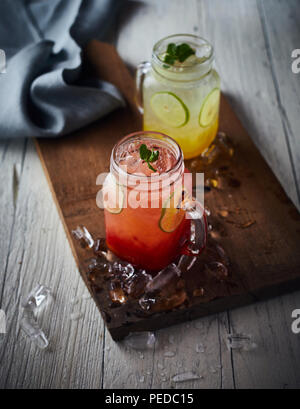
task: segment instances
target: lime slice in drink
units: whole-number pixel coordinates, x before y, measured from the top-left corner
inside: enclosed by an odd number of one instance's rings
[[[178,190],[173,192],[170,197],[166,200],[163,206],[159,222],[159,226],[161,230],[167,233],[173,232],[181,223],[186,213],[181,209],[179,207],[182,200],[182,193],[183,193],[182,189],[178,189]]]
[[[199,116],[199,122],[201,127],[208,127],[213,122],[216,117],[218,113],[219,107],[220,93],[220,89],[216,88],[215,88],[207,95],[202,105]]]
[[[114,176],[110,173],[106,178],[103,187],[103,204],[105,209],[109,212],[114,214],[118,214],[122,212],[124,201],[124,191],[122,185],[118,184]]]
[[[174,127],[182,127],[188,122],[189,118],[189,113],[188,109],[181,99],[172,92],[166,92],[164,91],[155,93],[151,98],[150,102],[152,109],[159,119],[169,126]]]

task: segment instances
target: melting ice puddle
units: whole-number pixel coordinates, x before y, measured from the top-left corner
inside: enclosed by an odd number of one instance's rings
[[[181,373],[174,376],[173,375],[172,381],[175,382],[183,382],[187,381],[194,380],[202,379],[204,377],[200,376],[199,376],[193,372],[184,372],[186,373]]]

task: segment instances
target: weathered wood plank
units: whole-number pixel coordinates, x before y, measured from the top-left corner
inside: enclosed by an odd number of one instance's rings
[[[300,307],[300,292],[296,292],[291,294],[268,301],[240,309],[231,311],[230,316],[231,323],[234,332],[250,334],[258,346],[254,351],[245,352],[233,351],[233,359],[236,388],[274,388],[278,389],[289,388],[300,389],[300,367],[299,363],[300,349],[300,337],[292,332],[291,327],[293,320],[291,316],[293,310]]]
[[[294,49],[299,49],[300,29],[300,9],[298,0],[281,1],[259,0],[258,5],[262,25],[264,33],[267,54],[272,65],[272,75],[276,92],[277,103],[280,113],[282,124],[292,166],[293,175],[297,183],[297,188],[298,199],[300,203],[300,140],[299,136],[300,122],[300,73],[297,74],[292,72],[292,61],[291,54]]]
[[[0,231],[1,235],[0,248],[1,274],[0,291],[0,297],[3,290],[4,281],[6,276],[7,260],[11,243],[11,234],[15,218],[15,212],[18,195],[19,185],[22,173],[24,154],[26,142],[23,140],[6,140],[0,142],[0,201],[1,205],[0,220]],[[0,298],[0,305],[1,307],[2,298]]]
[[[102,321],[92,301],[83,301],[84,319],[70,322],[71,298],[85,290],[80,280],[61,225],[36,156],[31,145],[26,156],[24,174],[25,180],[20,188],[15,225],[12,236],[12,253],[8,260],[6,282],[3,288],[2,308],[8,308],[9,334],[0,337],[0,385],[27,387],[100,387],[102,383],[102,345],[99,339],[103,333]],[[119,53],[133,66],[150,55],[153,42],[165,35],[181,31],[195,32],[206,36],[216,45],[218,67],[223,80],[223,88],[238,99],[234,107],[291,197],[296,201],[296,191],[289,162],[288,149],[284,146],[282,119],[277,108],[278,102],[270,72],[270,66],[254,1],[233,2],[230,6],[214,1],[198,2],[199,20],[194,18],[194,1],[188,0],[189,8],[184,1],[149,1],[135,10],[127,23],[123,21],[118,40]],[[237,387],[282,386],[285,382],[289,386],[297,385],[299,346],[299,336],[290,335],[290,311],[299,305],[299,293],[256,305],[258,312],[252,307],[236,311],[230,316],[234,330],[253,333],[259,345],[258,350],[252,353],[233,353],[233,359]],[[57,290],[58,306],[53,309],[52,323],[46,313],[41,316],[45,329],[49,328],[54,340],[53,351],[39,352],[18,334],[17,324],[20,294],[26,293],[38,280]],[[160,384],[161,376],[157,369],[151,382],[147,373],[152,369],[152,356],[141,358],[137,352],[126,352],[106,336],[104,387],[147,387]],[[223,351],[224,343],[219,341],[228,328],[223,316],[218,322],[209,326],[209,318],[200,320],[200,328],[188,328],[194,333],[192,339],[184,325],[158,332],[158,341],[166,342],[174,330],[175,344],[178,350],[166,372],[167,382],[161,383],[162,387],[168,387],[170,378],[182,368],[190,369],[197,353],[193,349],[197,340],[208,345],[216,343]],[[298,105],[297,78],[293,77],[293,91],[289,91],[291,80],[289,76],[285,77],[281,55],[284,46],[297,32],[292,22],[298,5],[294,2],[276,2],[276,10],[280,7],[281,31],[277,31],[271,50],[278,82],[282,105],[288,107],[287,118],[292,131],[291,146],[297,146],[298,111],[294,114],[293,103],[288,101],[293,95]],[[13,141],[5,154],[16,158],[5,157],[5,166],[1,166],[0,180],[1,230],[7,238],[13,224],[13,194],[11,189],[13,178],[13,163],[22,163],[22,148],[16,146],[23,143]],[[217,347],[209,350],[209,358],[201,359],[196,369],[205,376],[198,386],[209,385],[220,386],[220,373],[207,375],[206,371],[211,363],[219,362]],[[266,26],[272,44],[275,27],[271,27],[274,15],[267,7],[274,7],[274,0],[267,4]],[[0,243],[1,264],[7,258],[9,242],[3,239]],[[224,369],[222,387],[232,387],[231,373]],[[157,367],[163,353],[158,344],[154,359]],[[179,343],[183,336],[191,351],[186,360],[184,342]],[[283,377],[278,370],[285,358],[288,362],[283,368]],[[285,7],[290,7],[291,19],[284,13]],[[110,371],[117,376],[116,382],[108,375]],[[298,162],[299,147],[293,154]],[[20,266],[16,261],[21,255],[23,260]],[[276,375],[269,377],[271,367]],[[277,339],[269,336],[274,331]],[[226,349],[222,360],[228,356]],[[271,319],[266,318],[269,309]],[[140,382],[141,376],[145,376],[144,382]],[[192,385],[196,383],[188,383],[181,386]],[[231,366],[225,362],[225,368]]]
[[[55,388],[84,387],[101,387],[102,379],[103,323],[92,300],[86,298],[86,290],[79,274],[45,178],[32,141],[29,141],[25,159],[12,235],[12,245],[8,260],[6,278],[4,285],[2,307],[6,312],[8,332],[2,339],[1,348],[0,387],[38,388],[49,387]],[[22,299],[39,282],[53,289],[56,300],[38,316],[41,324],[51,341],[49,350],[39,351],[19,330],[20,306]],[[73,312],[80,312],[80,319],[76,320],[71,319]],[[74,302],[74,297],[81,297],[76,304]]]
[[[286,71],[290,69],[289,58],[282,58],[288,51],[283,49],[291,40],[296,47],[294,37],[299,29],[289,23],[290,17],[296,9],[295,2],[269,2],[267,22],[282,35],[276,42],[275,32],[268,36],[273,46],[269,52],[260,18],[260,14],[255,1],[232,1],[229,8],[224,2],[212,1],[208,2],[199,2],[199,13],[208,36],[216,47],[217,62],[223,81],[223,88],[234,97],[231,102],[256,143],[295,204],[299,203],[295,181],[290,160],[290,154],[285,135],[285,126],[284,121],[288,120],[293,128],[299,121],[299,113],[294,112],[299,106],[299,96],[294,94],[299,84],[292,73]],[[294,357],[299,355],[299,342],[296,335],[292,334],[290,328],[291,312],[299,303],[299,292],[287,296],[256,305],[230,312],[230,323],[234,332],[252,333],[258,344],[258,350],[251,352],[232,352],[235,382],[237,388],[266,387],[299,387],[299,373],[300,367]],[[280,102],[287,107],[289,115],[287,120],[280,111],[278,104],[278,88],[273,76],[274,62],[269,59],[270,53],[277,56],[278,71],[281,75],[281,90],[286,98]],[[293,154],[296,159],[300,151],[296,141],[290,140],[293,145]],[[213,24],[213,19],[219,23]],[[263,0],[264,7],[268,7]]]
[[[24,154],[26,146],[25,140],[19,140],[15,141],[11,140],[3,140],[0,144],[0,206],[1,210],[0,215],[0,232],[1,236],[0,245],[0,307],[7,315],[8,313],[4,292],[6,278],[9,276],[8,263],[9,254],[14,245],[12,238],[12,233],[16,216],[16,207],[18,198],[19,188],[23,167]],[[7,334],[0,334],[0,359],[1,363],[7,343]],[[1,384],[1,375],[0,382]]]
[[[230,354],[226,348],[223,340],[228,331],[227,314],[225,313],[208,317],[160,331],[159,332],[159,343],[153,358],[153,375],[152,388],[164,388],[169,387],[178,389],[193,388],[233,388],[233,381]],[[179,383],[174,381],[174,376],[190,372],[194,374],[200,378]]]
[[[295,204],[299,206],[296,185],[293,175],[291,162],[281,115],[278,105],[278,101],[276,89],[272,75],[272,62],[269,58],[264,37],[264,32],[255,0],[231,0],[230,5],[225,1],[213,0],[209,2],[198,0],[199,19],[200,23],[199,34],[211,40],[215,47],[217,67],[220,73],[222,82],[222,88],[230,97],[230,102],[254,141],[284,188]],[[288,37],[282,38],[282,44],[289,42]],[[289,92],[288,97],[293,99],[293,94]],[[299,101],[295,96],[294,104]],[[286,64],[290,67],[288,59]],[[277,17],[281,19],[281,14]]]

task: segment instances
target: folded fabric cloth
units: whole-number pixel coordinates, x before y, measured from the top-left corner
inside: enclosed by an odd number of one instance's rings
[[[82,127],[124,105],[124,101],[120,93],[113,85],[99,79],[82,80],[81,71],[81,48],[91,37],[105,41],[122,0],[0,0],[0,49],[4,50],[7,60],[6,73],[0,74],[0,138],[27,137],[57,137],[71,132]]]

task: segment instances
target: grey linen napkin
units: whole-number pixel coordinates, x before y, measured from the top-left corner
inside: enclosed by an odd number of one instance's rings
[[[109,33],[120,4],[120,0],[0,0],[0,49],[5,51],[7,62],[6,72],[0,75],[0,138],[31,137],[55,137],[70,133],[106,115],[119,107],[124,106],[124,101],[120,93],[112,84],[96,79],[83,80],[81,73],[81,47],[91,38],[104,40]]]

